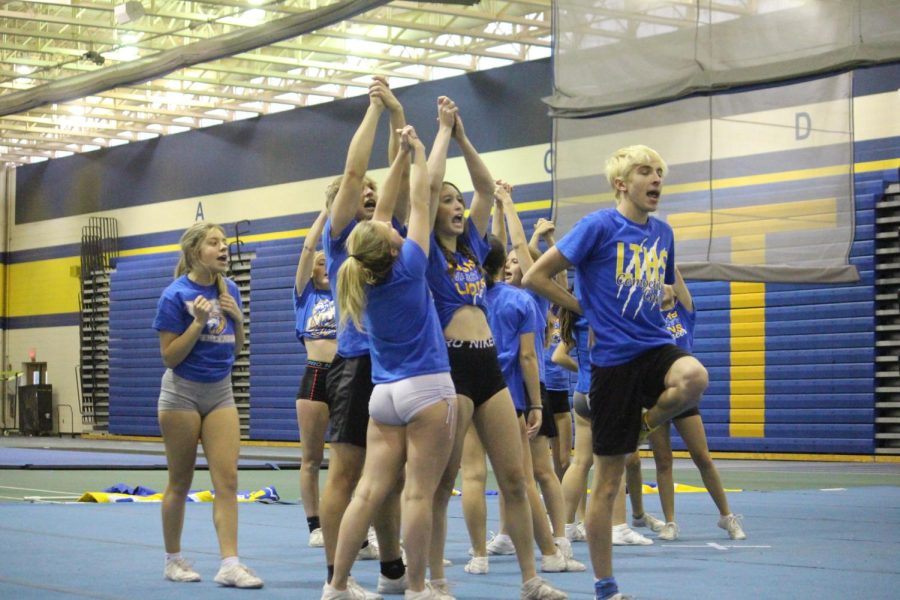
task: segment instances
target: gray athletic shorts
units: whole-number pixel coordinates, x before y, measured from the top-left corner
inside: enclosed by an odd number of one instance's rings
[[[369,414],[372,419],[381,424],[393,426],[401,426],[410,423],[417,413],[437,402],[446,401],[450,407],[449,418],[456,403],[456,391],[449,372],[412,377],[389,383],[376,385],[369,400]]]
[[[576,414],[586,419],[590,419],[591,417],[590,399],[588,395],[581,392],[575,391],[573,395],[573,408]]]
[[[209,383],[191,381],[178,376],[171,369],[167,369],[162,377],[160,394],[158,402],[158,411],[180,410],[197,412],[203,417],[215,410],[222,408],[235,407],[235,403],[231,383],[231,377],[227,376],[220,381]]]

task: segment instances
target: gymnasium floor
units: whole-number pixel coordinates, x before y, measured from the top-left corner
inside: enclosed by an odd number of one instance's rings
[[[117,483],[163,490],[166,481],[161,445],[154,442],[0,437],[0,598],[216,598],[248,595],[272,598],[318,599],[325,574],[321,549],[307,548],[304,512],[297,502],[299,449],[295,447],[243,447],[239,487],[244,491],[273,485],[283,498],[280,504],[240,504],[240,557],[263,577],[267,584],[261,591],[223,590],[211,581],[218,564],[210,503],[189,504],[186,515],[183,549],[205,580],[195,584],[173,584],[162,579],[162,547],[158,504],[104,504],[70,503],[85,491],[99,491]],[[615,548],[615,568],[622,590],[643,599],[898,598],[900,574],[900,464],[718,460],[726,487],[744,489],[729,496],[734,511],[743,514],[748,540],[735,542],[715,526],[716,512],[707,494],[679,494],[676,499],[681,536],[676,542],[657,542],[652,546]],[[491,557],[491,572],[483,577],[463,573],[469,545],[462,518],[460,497],[451,499],[447,557],[455,564],[447,570],[458,599],[502,600],[518,598],[519,575],[513,556]],[[592,576],[588,573],[550,574],[548,578],[575,598],[592,599]],[[377,561],[357,562],[353,574],[364,586],[374,588],[378,570]],[[689,461],[676,459],[676,482],[699,486],[699,478]],[[489,529],[497,528],[496,496],[489,496]],[[209,489],[208,472],[200,469],[195,478],[194,489]],[[651,495],[644,500],[649,511],[659,515],[658,500]],[[587,545],[575,544],[576,557],[587,563]],[[645,460],[645,481],[654,481],[652,460]]]

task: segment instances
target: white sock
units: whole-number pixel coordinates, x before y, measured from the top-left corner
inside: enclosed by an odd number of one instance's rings
[[[230,556],[222,559],[221,564],[221,568],[226,568],[234,566],[239,564],[239,558],[236,556]]]
[[[176,552],[178,553],[166,553],[166,563],[173,562],[171,561],[181,560],[183,557],[181,552]]]

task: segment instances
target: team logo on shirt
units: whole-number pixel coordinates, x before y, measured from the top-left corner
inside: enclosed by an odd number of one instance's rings
[[[677,310],[672,310],[665,313],[666,328],[674,339],[677,339],[686,335],[687,333],[681,321]]]
[[[200,338],[202,341],[206,341],[220,343],[234,343],[234,335],[223,335],[227,325],[227,320],[220,307],[218,299],[208,299],[212,306],[205,327],[205,331]],[[193,300],[186,302],[188,312],[191,316],[195,316]]]
[[[336,332],[336,328],[335,307],[333,299],[322,297],[314,304],[312,312],[306,323],[306,331],[310,333],[312,337],[320,338],[333,337]]]
[[[662,296],[662,285],[664,281],[668,254],[668,249],[657,249],[661,239],[657,237],[650,246],[645,238],[640,244],[621,242],[617,242],[616,284],[618,288],[617,297],[623,300],[621,313],[623,317],[630,306],[633,306],[632,318],[636,317],[646,304],[652,309],[657,309]]]
[[[480,268],[470,259],[457,255],[459,260],[454,270],[453,279],[456,290],[459,295],[471,297],[473,304],[484,295],[486,288],[481,272]]]

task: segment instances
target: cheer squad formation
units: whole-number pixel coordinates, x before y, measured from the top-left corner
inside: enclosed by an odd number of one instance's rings
[[[296,400],[302,450],[300,490],[309,528],[309,545],[324,548],[322,600],[371,600],[395,593],[409,600],[454,599],[444,557],[448,502],[461,472],[463,512],[472,547],[464,576],[489,576],[491,555],[515,554],[521,573],[520,599],[559,600],[568,596],[541,575],[593,570],[596,600],[631,598],[619,592],[612,566],[613,545],[650,545],[654,541],[631,528],[626,519],[626,482],[632,509],[631,527],[652,529],[663,540],[677,540],[670,423],[678,429],[720,514],[718,525],[733,539],[745,539],[739,515],[733,514],[708,448],[698,404],[708,384],[707,370],[691,353],[695,311],[689,290],[677,269],[673,228],[650,215],[659,207],[667,165],[655,151],[641,144],[620,149],[606,160],[606,172],[617,206],[588,214],[558,241],[551,221],[539,220],[529,240],[517,214],[512,183],[495,178],[467,137],[461,110],[449,97],[437,98],[437,131],[432,148],[426,149],[385,80],[376,76],[369,88],[369,105],[348,147],[344,172],[326,190],[323,208],[304,239],[293,288],[297,336],[308,357]],[[245,340],[240,293],[228,278],[228,243],[222,226],[198,221],[183,234],[175,279],[162,293],[154,322],[165,367],[157,409],[168,461],[168,482],[161,507],[166,579],[183,584],[202,580],[180,551],[186,501],[201,441],[216,492],[212,516],[223,562],[213,581],[227,587],[261,588],[264,580],[238,559],[237,475],[241,432],[229,374]],[[638,446],[649,441],[654,452],[663,520],[644,512]],[[378,122],[388,113],[390,170],[380,184],[366,176]],[[468,208],[457,184],[444,180],[447,153],[454,143],[465,160],[474,193]],[[501,532],[487,540],[485,489],[488,458],[500,490]],[[380,560],[376,591],[367,590],[350,576],[355,560]],[[325,487],[318,487],[326,434],[331,429]],[[574,559],[573,542],[587,542],[589,566]],[[596,468],[590,494],[585,494],[590,467]],[[570,371],[578,374],[570,408]]]

